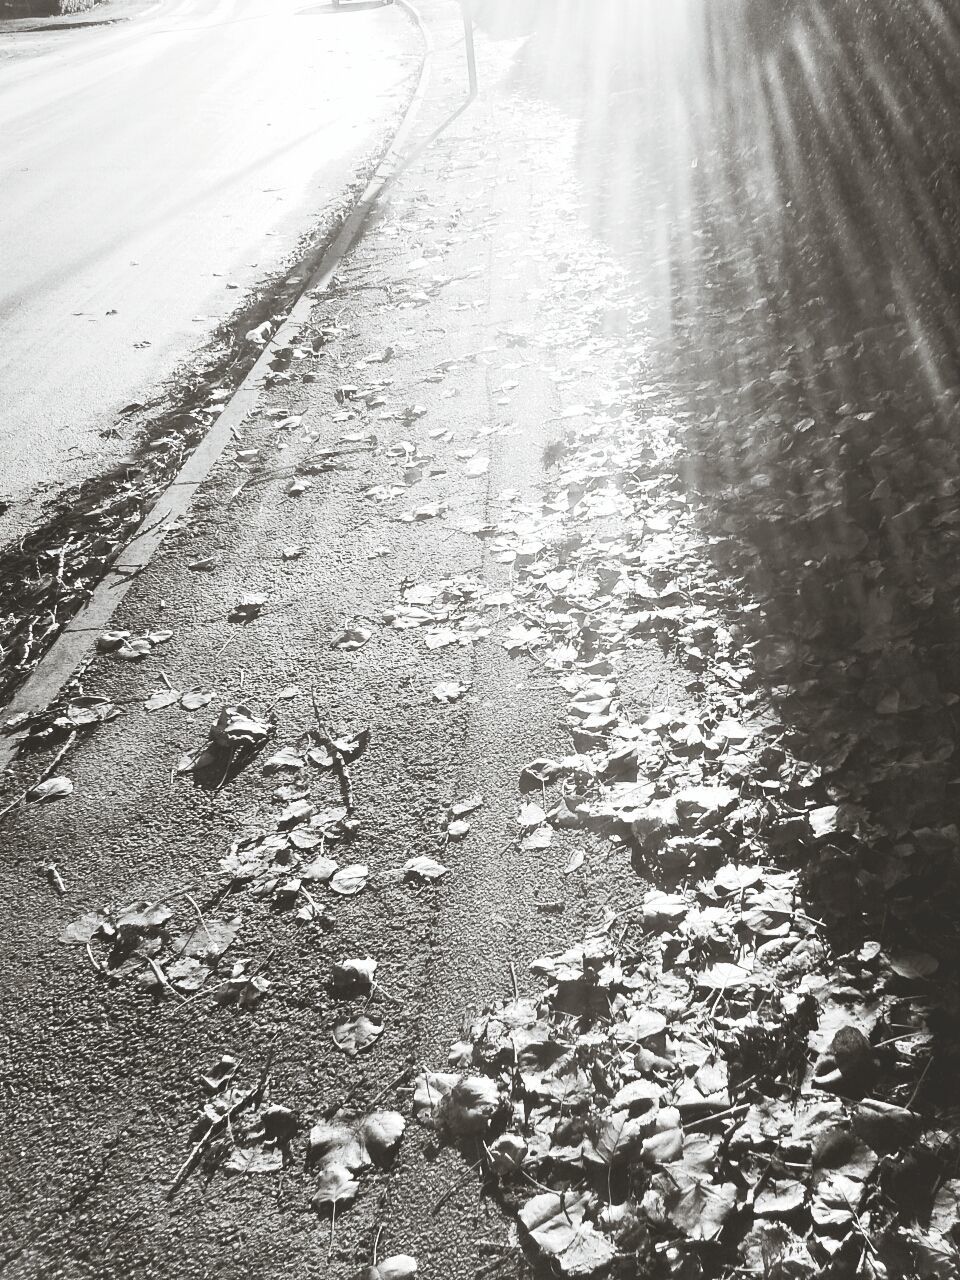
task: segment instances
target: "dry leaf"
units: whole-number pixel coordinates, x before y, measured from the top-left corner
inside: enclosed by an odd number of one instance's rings
[[[372,632],[367,629],[356,627],[348,627],[335,639],[331,642],[330,647],[350,652],[356,651],[366,645],[371,638]]]
[[[369,867],[364,864],[351,864],[337,871],[329,881],[329,888],[334,892],[342,896],[354,896],[365,888],[369,879]]]
[[[64,776],[57,776],[46,780],[30,788],[26,794],[26,802],[35,804],[50,803],[68,796],[73,792],[74,786],[71,780]]]
[[[358,1018],[337,1023],[333,1031],[333,1038],[337,1047],[349,1056],[355,1056],[359,1053],[372,1048],[385,1029],[383,1021],[361,1014]]]
[[[418,856],[407,861],[403,869],[405,876],[433,881],[440,878],[448,873],[448,868],[435,860],[425,856]]]

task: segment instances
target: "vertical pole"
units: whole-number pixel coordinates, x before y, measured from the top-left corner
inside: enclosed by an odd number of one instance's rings
[[[469,94],[470,98],[476,97],[478,92],[478,83],[476,59],[473,18],[466,4],[463,4],[463,15],[469,83]]]

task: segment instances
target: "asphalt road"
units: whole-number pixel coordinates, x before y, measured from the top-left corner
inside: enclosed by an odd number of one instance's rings
[[[0,33],[0,398],[0,528],[0,545],[11,540],[38,514],[42,501],[124,453],[129,441],[112,433],[118,408],[147,397],[202,345],[243,296],[287,262],[301,239],[330,211],[390,131],[409,93],[421,54],[420,37],[399,8],[356,4],[336,12],[325,0],[162,0],[127,23],[45,32]]]

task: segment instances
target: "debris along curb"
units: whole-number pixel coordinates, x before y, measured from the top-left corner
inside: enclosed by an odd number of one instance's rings
[[[430,77],[434,45],[417,9],[407,0],[396,2],[418,29],[425,46],[419,81],[398,130],[342,228],[288,314],[203,439],[163,491],[82,610],[74,616],[4,711],[5,721],[45,708],[56,698],[92,649],[95,636],[104,629],[136,577],[149,565],[173,523],[187,511],[197,490],[205,481],[241,422],[255,409],[261,390],[261,380],[269,371],[278,349],[291,345],[297,332],[308,320],[317,295],[326,292],[342,262],[362,234],[368,218],[405,158],[400,153],[422,107]],[[15,731],[0,741],[0,772],[6,771],[18,755],[23,736]]]

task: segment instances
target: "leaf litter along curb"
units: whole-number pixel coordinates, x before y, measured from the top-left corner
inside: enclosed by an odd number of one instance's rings
[[[957,1243],[941,1231],[903,1223],[895,1156],[901,1150],[935,1170],[924,1203],[933,1208],[938,1178],[948,1187],[958,1156],[956,1137],[912,1109],[931,1060],[929,975],[940,967],[921,947],[906,955],[871,940],[843,953],[809,905],[809,865],[829,867],[837,844],[857,830],[861,814],[832,793],[823,768],[804,763],[759,686],[749,654],[735,639],[742,602],[730,584],[712,574],[681,483],[680,431],[669,417],[646,422],[607,401],[586,425],[567,433],[557,481],[540,511],[514,501],[508,515],[477,531],[497,560],[514,567],[508,594],[466,577],[407,587],[386,625],[424,633],[427,647],[477,642],[507,623],[504,647],[516,655],[530,653],[567,691],[575,755],[527,767],[535,786],[560,783],[560,794],[544,814],[552,827],[605,833],[667,887],[647,898],[636,982],[646,992],[670,991],[672,1018],[692,999],[704,1017],[699,1037],[683,1036],[637,1055],[631,1069],[660,1088],[661,1130],[625,1108],[637,1142],[611,1148],[644,1187],[639,1197],[586,1194],[576,1235],[558,1252],[533,1209],[528,1240],[581,1275],[613,1264],[634,1266],[645,1249],[667,1275],[703,1266],[710,1273],[809,1275],[859,1266],[879,1276],[900,1253],[918,1273],[954,1274]],[[563,1061],[580,1063],[585,1079],[582,1131],[554,1140],[547,1123],[548,1150],[530,1158],[535,1181],[575,1192],[590,1169],[584,1143],[600,1150],[603,1089],[593,1083],[625,1068],[601,1050],[608,1032],[589,1028],[564,1047]],[[618,702],[616,673],[636,636],[665,635],[689,665],[702,710],[697,717],[668,708],[632,724]],[[525,1082],[505,1073],[500,1102],[528,1105]],[[545,1140],[528,1113],[515,1141]],[[540,825],[531,806],[521,813],[521,831],[538,832]],[[568,1109],[580,1080],[554,1084]],[[590,1012],[559,1003],[561,1021]],[[491,627],[482,609],[494,597],[499,611]],[[550,1018],[537,1034],[557,1047]],[[557,988],[564,999],[575,976],[567,973]],[[603,1004],[601,985],[588,981],[592,1000]],[[658,1012],[652,997],[640,1012]]]

